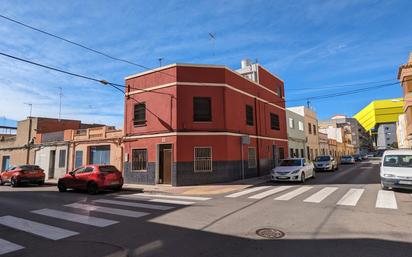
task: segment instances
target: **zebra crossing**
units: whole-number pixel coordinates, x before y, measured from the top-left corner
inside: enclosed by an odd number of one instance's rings
[[[339,198],[335,204],[337,206],[343,206],[356,207],[364,195],[367,189],[361,188],[352,188],[333,186],[317,187],[319,186],[308,186],[260,186],[249,188],[223,196],[232,199],[241,198],[258,200],[272,196],[274,201],[281,201],[285,202],[294,200],[300,196],[304,197],[303,198],[302,202],[309,204],[319,204],[325,202],[326,199],[330,198],[335,194],[340,194],[333,199]],[[393,191],[376,190],[376,197],[371,204],[374,207],[378,209],[383,209],[394,210],[398,209],[398,205],[396,195]]]
[[[7,215],[0,217],[0,225],[15,230],[37,236],[40,238],[56,241],[75,236],[81,233],[64,227],[53,226],[45,223],[38,222],[37,218],[41,217],[53,220],[63,220],[72,223],[76,223],[97,228],[103,228],[120,223],[119,218],[138,219],[151,214],[151,210],[159,212],[171,210],[181,206],[187,206],[212,199],[207,197],[167,195],[139,193],[137,194],[119,195],[113,198],[103,198],[94,200],[90,202],[75,202],[70,204],[62,205],[62,209],[55,209],[47,208],[29,211],[30,218]],[[7,238],[0,238],[0,255],[1,255],[25,249],[24,243],[8,241]],[[108,218],[95,217],[94,213],[103,213],[110,216]]]

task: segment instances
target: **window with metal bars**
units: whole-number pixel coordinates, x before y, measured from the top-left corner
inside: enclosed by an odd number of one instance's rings
[[[141,103],[134,105],[134,118],[133,123],[134,121],[134,126],[139,126],[146,125],[146,104],[144,103]]]
[[[146,171],[147,169],[147,149],[133,149],[132,152],[132,171]]]
[[[211,172],[212,170],[212,148],[210,147],[195,147],[194,150],[194,171],[197,172]]]
[[[253,147],[249,148],[248,149],[248,168],[255,168],[257,167],[256,154],[256,148],[251,148]]]

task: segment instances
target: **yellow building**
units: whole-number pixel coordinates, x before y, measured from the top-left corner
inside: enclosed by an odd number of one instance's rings
[[[395,146],[397,144],[396,129],[396,123],[398,120],[399,115],[403,113],[403,98],[397,98],[393,99],[378,100],[373,101],[360,111],[354,117],[372,136],[374,140],[375,146],[379,149],[384,149]]]

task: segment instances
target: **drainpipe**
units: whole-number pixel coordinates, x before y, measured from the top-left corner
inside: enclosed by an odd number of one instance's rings
[[[259,144],[259,140],[258,135],[259,137],[259,131],[258,126],[259,128],[260,116],[258,119],[257,104],[257,98],[255,98],[254,105],[256,121],[255,129],[256,141],[256,153],[257,171],[257,175],[260,176],[260,156],[259,151],[260,149]]]
[[[30,144],[31,138],[32,122],[32,118],[30,115],[29,120],[29,127],[27,143],[27,147],[26,160],[26,164],[29,164],[30,158]]]

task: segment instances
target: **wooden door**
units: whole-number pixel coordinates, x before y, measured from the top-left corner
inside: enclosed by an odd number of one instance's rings
[[[171,184],[172,163],[172,150],[170,149],[163,149],[163,183],[166,184]]]

